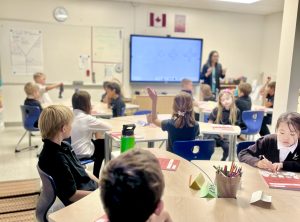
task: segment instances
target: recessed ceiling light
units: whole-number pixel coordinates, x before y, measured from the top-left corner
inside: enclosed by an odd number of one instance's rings
[[[217,0],[219,1],[228,2],[236,3],[247,4],[251,4],[259,1],[261,0]]]

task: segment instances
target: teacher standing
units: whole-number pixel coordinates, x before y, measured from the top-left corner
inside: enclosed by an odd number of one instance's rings
[[[203,79],[205,84],[206,84],[210,85],[213,93],[216,94],[217,90],[219,91],[220,89],[220,78],[224,78],[226,73],[226,69],[222,69],[222,65],[219,62],[219,53],[216,51],[210,51],[208,59],[205,65],[203,66],[201,74],[201,79]]]

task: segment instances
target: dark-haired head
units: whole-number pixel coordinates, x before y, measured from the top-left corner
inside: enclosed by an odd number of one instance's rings
[[[155,211],[160,204],[164,188],[164,179],[158,160],[153,154],[146,150],[136,148],[136,149],[131,150],[110,161],[102,173],[100,181],[101,198],[105,211],[109,217],[109,221],[114,222],[124,221],[139,222],[146,221]]]
[[[214,50],[210,52],[208,58],[207,63],[210,67],[213,63],[217,64],[218,63],[219,55],[218,51]]]
[[[299,138],[300,132],[300,114],[296,112],[287,112],[279,116],[277,121],[276,128],[276,132],[278,141],[283,145],[288,147],[296,143],[296,142]]]
[[[115,94],[120,95],[121,95],[121,88],[119,84],[114,82],[109,82],[106,86],[107,89],[113,91],[114,91]]]
[[[91,99],[90,94],[86,91],[78,91],[74,93],[72,97],[72,105],[73,109],[78,109],[83,111],[88,114],[90,114],[92,108],[91,105]]]

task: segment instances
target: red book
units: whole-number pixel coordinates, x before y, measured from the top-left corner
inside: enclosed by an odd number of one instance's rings
[[[269,188],[280,189],[295,190],[299,190],[300,192],[300,179],[297,174],[296,174],[292,172],[287,172],[281,171],[283,172],[274,173],[266,171],[261,171],[262,176],[267,184],[268,184]]]
[[[158,158],[160,165],[162,170],[172,171],[176,171],[179,165],[180,161],[181,160],[174,159],[162,158]]]
[[[228,126],[224,125],[225,126],[212,126],[213,129],[227,131],[234,131],[234,128],[232,126]]]

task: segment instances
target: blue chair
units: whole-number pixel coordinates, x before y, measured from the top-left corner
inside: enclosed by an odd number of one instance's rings
[[[125,116],[126,107],[123,107],[121,111],[121,116]]]
[[[140,110],[136,111],[133,115],[144,115],[151,114],[151,110]]]
[[[261,127],[264,116],[264,111],[244,111],[242,114],[242,119],[247,128],[241,131],[241,134],[244,134],[248,136],[253,135],[253,136],[260,132]]]
[[[210,113],[209,115],[209,113],[205,113],[204,116],[204,121],[206,124],[209,120]]]
[[[236,150],[238,156],[239,152],[243,150],[248,148],[250,146],[256,143],[254,142],[256,141],[242,141],[244,142],[240,142],[237,144],[237,148]]]
[[[36,210],[36,218],[38,222],[48,222],[47,215],[48,212],[51,207],[55,201],[57,195],[55,182],[54,182],[53,178],[40,169],[38,165],[37,168],[39,174],[42,181],[42,188],[37,205]]]
[[[173,145],[172,149],[174,153],[188,160],[188,161],[195,160],[210,160],[211,157],[214,151],[215,144],[215,140],[214,140],[208,139],[210,140],[201,140],[181,141],[176,141]]]
[[[38,145],[31,145],[31,132],[38,131],[40,131],[39,130],[36,125],[40,115],[41,111],[39,107],[35,106],[33,106],[21,105],[22,118],[23,126],[25,129],[26,130],[22,137],[20,139],[15,148],[15,152],[19,152],[26,149],[34,148],[38,148]],[[24,148],[21,148],[20,150],[19,146],[21,142],[27,133],[29,133],[29,146]]]

